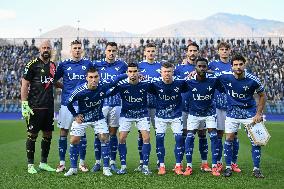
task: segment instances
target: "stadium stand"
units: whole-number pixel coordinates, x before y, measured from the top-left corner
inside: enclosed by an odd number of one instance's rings
[[[269,114],[284,114],[284,99],[283,95],[284,85],[284,51],[282,37],[277,40],[263,39],[209,39],[203,38],[195,41],[201,46],[200,50],[201,56],[206,57],[208,61],[218,59],[216,48],[217,44],[222,40],[228,41],[232,48],[232,53],[242,53],[247,59],[247,69],[251,72],[259,77],[265,85],[268,102],[266,106],[266,112]],[[25,39],[21,44],[10,43],[5,40],[1,39],[0,48],[0,112],[20,112],[20,79],[24,68],[24,64],[38,55],[38,50],[35,45],[37,39],[32,39],[30,43]],[[118,57],[127,62],[138,62],[143,60],[143,56],[144,46],[149,42],[157,44],[157,60],[166,61],[176,64],[182,61],[186,55],[186,45],[194,40],[182,38],[157,38],[153,39],[141,38],[137,42],[123,43],[119,43],[119,52]],[[103,58],[106,44],[110,40],[97,38],[95,41],[84,37],[83,41],[85,52],[85,56],[91,60],[98,60]],[[55,50],[54,54],[58,62],[61,58],[61,52],[62,40],[54,39],[54,46]],[[59,101],[60,92],[55,99]],[[116,41],[114,38],[112,41]]]

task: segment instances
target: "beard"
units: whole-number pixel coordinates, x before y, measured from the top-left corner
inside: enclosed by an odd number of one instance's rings
[[[46,51],[44,51],[41,55],[44,60],[47,60],[51,58],[51,53]]]

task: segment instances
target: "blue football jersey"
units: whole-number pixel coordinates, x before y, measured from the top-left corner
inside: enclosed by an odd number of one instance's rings
[[[61,105],[67,106],[70,95],[75,88],[85,82],[86,82],[86,77],[87,71],[91,66],[92,68],[92,63],[89,59],[82,58],[81,60],[77,62],[71,59],[67,59],[59,63],[57,70],[55,74],[55,81],[57,81],[62,78],[63,78],[63,87],[61,97]]]
[[[181,64],[176,65],[174,72],[174,76],[179,77],[177,78],[185,79],[189,74],[190,73],[195,70],[195,65],[190,63],[184,64],[181,63]],[[187,112],[189,112],[189,108],[188,110],[189,104],[189,96],[188,92],[182,94],[182,111]]]
[[[144,105],[147,103],[147,94],[149,90],[150,83],[147,81],[141,81],[137,84],[136,85],[132,84],[130,84],[128,78],[126,80],[120,81],[113,91],[114,94],[119,93],[122,100],[122,107],[120,117],[133,118],[140,118],[147,117],[148,115],[148,111],[147,106]]]
[[[214,99],[214,94],[216,89],[222,91],[222,85],[215,75],[211,74],[206,74],[206,79],[202,80],[197,80],[196,74],[194,77],[187,81],[189,88],[189,92],[187,93],[189,98],[188,109],[188,111],[190,115],[199,116],[208,116],[215,115],[216,111],[213,101]]]
[[[139,68],[140,73],[147,79],[145,80],[152,80],[161,76],[160,74],[161,68],[161,63],[157,61],[153,62],[154,63],[149,63],[145,60],[143,61],[141,61],[138,66]],[[154,95],[148,94],[148,103],[147,101],[148,108],[156,108],[156,100]]]
[[[219,73],[225,71],[231,71],[231,62],[225,63],[220,60],[217,60],[209,62],[208,66],[210,70],[214,71],[215,73]],[[215,96],[214,101],[215,99],[216,108],[224,110],[227,110],[228,105],[227,98],[226,94],[221,92],[217,90],[215,94]]]
[[[250,118],[256,115],[256,104],[255,100],[253,96],[255,92],[260,93],[264,91],[264,87],[261,83],[259,79],[255,76],[247,72],[245,72],[245,78],[241,79],[236,79],[233,74],[232,72],[223,72],[218,76],[225,89],[227,95],[228,101],[228,105],[227,116],[233,118],[241,119]]]
[[[150,92],[155,95],[157,103],[156,108],[156,117],[162,118],[165,119],[172,119],[176,118],[181,117],[182,113],[181,106],[182,102],[182,98],[181,94],[188,91],[188,86],[186,80],[174,78],[173,82],[170,84],[166,84],[162,81],[162,77],[153,81],[150,88]]]
[[[87,83],[85,83],[76,88],[72,93],[68,101],[68,103],[67,107],[74,117],[79,114],[83,114],[84,120],[84,122],[92,122],[97,121],[104,118],[102,111],[103,103],[106,96],[107,91],[112,87],[113,87],[121,80],[127,77],[127,74],[123,74],[118,76],[111,79],[100,81],[96,89],[94,90],[88,89]],[[77,101],[78,103],[78,112],[76,112],[73,106],[73,103]]]
[[[114,77],[123,73],[126,73],[127,69],[127,63],[123,61],[119,60],[117,60],[113,63],[108,63],[107,61],[103,60],[99,61],[96,61],[93,63],[95,68],[97,68],[99,72],[101,80],[105,80],[110,79]],[[104,104],[104,106],[110,106],[112,107],[121,105],[121,99],[119,95],[114,95],[116,96],[111,96],[105,99]]]

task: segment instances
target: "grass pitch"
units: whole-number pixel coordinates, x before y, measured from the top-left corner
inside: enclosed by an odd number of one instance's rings
[[[153,133],[151,134],[152,148],[150,162],[150,169],[154,172],[149,177],[132,171],[138,166],[138,155],[136,137],[137,139],[137,129],[133,128],[128,137],[127,144],[128,149],[127,160],[128,173],[125,175],[115,175],[111,177],[102,176],[102,172],[94,173],[80,173],[77,175],[66,178],[62,173],[50,173],[42,171],[34,175],[27,174],[25,146],[26,134],[26,127],[23,121],[0,121],[0,188],[42,188],[123,188],[214,188],[231,189],[236,188],[240,189],[253,188],[261,189],[262,188],[284,188],[284,127],[284,122],[269,122],[266,124],[269,131],[272,136],[267,146],[262,148],[262,156],[261,167],[266,179],[257,179],[252,176],[252,170],[251,147],[248,139],[243,129],[239,131],[240,147],[238,163],[243,172],[239,173],[233,173],[232,177],[228,178],[220,177],[214,177],[209,173],[204,173],[199,171],[200,159],[198,148],[198,137],[196,137],[193,161],[193,175],[188,177],[174,175],[171,170],[175,162],[173,150],[174,146],[174,139],[171,131],[168,130],[165,141],[166,149],[166,162],[167,174],[163,176],[158,176],[156,168],[155,139]],[[51,166],[56,167],[59,161],[58,152],[58,138],[59,132],[57,128],[53,135],[52,145],[48,161]],[[94,135],[92,130],[88,128],[87,133],[88,142],[86,162],[91,169],[94,162],[94,158],[93,143]],[[35,164],[38,165],[40,158],[40,145],[41,135],[38,136],[36,147],[35,160]],[[210,153],[210,140],[208,140],[209,148],[208,160],[211,162]],[[69,164],[69,155],[67,150],[66,161],[68,167]],[[120,159],[117,155],[117,163]]]

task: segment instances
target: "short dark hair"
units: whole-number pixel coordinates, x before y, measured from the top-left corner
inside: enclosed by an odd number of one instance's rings
[[[217,48],[218,50],[223,47],[230,49],[230,44],[226,42],[222,41],[218,44]]]
[[[156,48],[156,45],[153,43],[149,43],[147,44],[146,44],[145,48],[153,47]]]
[[[199,50],[199,44],[198,46],[196,42],[192,42],[188,44],[187,47],[187,51],[188,49],[188,47],[190,46],[194,46],[198,49],[196,50]]]
[[[87,73],[94,73],[99,71],[94,67],[90,67],[87,71]]]
[[[173,68],[175,66],[173,64],[168,62],[164,62],[162,65],[162,67],[167,68]]]
[[[198,57],[195,61],[195,64],[197,64],[197,62],[206,62],[207,66],[208,64],[208,60],[207,59],[202,57]]]
[[[137,67],[138,69],[138,64],[133,62],[129,63],[128,64],[128,68],[131,67]]]
[[[72,41],[71,44],[72,45],[78,44],[82,44],[81,41],[76,39],[77,40]]]
[[[246,60],[247,59],[243,58],[245,57],[240,54],[235,54],[232,58],[231,63],[233,66],[233,61],[237,61],[235,60],[239,61],[243,61],[245,64]]]
[[[113,46],[117,47],[117,43],[115,42],[107,42],[106,47],[109,46]]]

